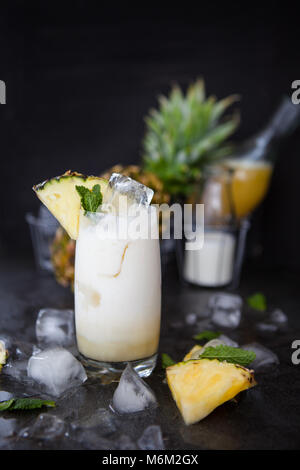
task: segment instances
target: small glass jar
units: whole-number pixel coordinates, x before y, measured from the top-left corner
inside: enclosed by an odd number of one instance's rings
[[[238,286],[244,252],[246,235],[249,227],[249,221],[237,222],[233,206],[231,186],[232,180],[232,171],[223,168],[215,167],[206,172],[203,178],[201,189],[194,203],[204,204],[204,225],[198,226],[194,223],[184,226],[185,238],[177,250],[177,257],[181,278],[185,281],[197,286],[217,288],[228,286],[234,288]],[[193,232],[197,235],[197,231],[202,231],[203,237],[203,244],[201,248],[190,250],[185,249],[185,241],[192,238],[189,234]]]

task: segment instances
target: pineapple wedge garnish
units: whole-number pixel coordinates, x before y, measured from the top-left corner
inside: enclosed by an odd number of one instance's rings
[[[1,370],[3,365],[5,365],[8,354],[6,348],[5,350],[5,346],[1,340],[0,342],[0,372]]]
[[[76,190],[76,185],[88,187],[88,189],[92,189],[94,185],[99,184],[102,194],[106,190],[108,183],[106,179],[94,176],[85,176],[76,172],[67,171],[63,175],[52,178],[34,186],[33,189],[38,197],[60,223],[72,240],[76,240],[78,236],[80,208],[80,197]]]
[[[254,386],[255,382],[253,372],[242,366],[217,360],[201,359],[193,359],[170,366],[166,369],[167,381],[175,401],[179,409],[186,424],[189,425],[198,422],[207,416],[216,408],[225,402],[232,399],[239,393]]]

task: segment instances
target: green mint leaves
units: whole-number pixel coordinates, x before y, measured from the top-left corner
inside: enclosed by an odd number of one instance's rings
[[[36,398],[12,398],[12,399],[0,402],[0,411],[13,410],[28,410],[40,408],[44,406],[51,407],[55,407],[56,403],[53,401],[44,400]]]
[[[256,355],[253,351],[246,350],[225,345],[221,345],[214,347],[207,347],[204,351],[197,359],[209,359],[211,360],[216,359],[222,362],[223,361],[243,366],[247,366],[255,359]]]
[[[208,341],[215,339],[219,337],[221,333],[219,332],[212,331],[208,330],[205,330],[192,337],[197,341],[205,340]]]
[[[164,353],[162,353],[161,358],[162,364],[162,368],[164,369],[175,364],[175,362],[168,354]]]
[[[250,307],[255,310],[261,311],[265,311],[267,309],[267,305],[266,298],[263,294],[258,292],[252,295],[247,298],[247,302]]]
[[[77,186],[76,184],[76,189],[81,199],[81,205],[84,210],[86,215],[87,212],[96,212],[98,208],[102,203],[102,195],[99,184],[97,184],[93,186],[92,190],[91,190],[84,186]]]

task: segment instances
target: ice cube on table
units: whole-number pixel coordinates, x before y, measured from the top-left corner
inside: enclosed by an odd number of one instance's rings
[[[56,345],[65,347],[74,345],[75,341],[74,324],[74,310],[45,309],[41,309],[38,314],[36,325],[36,335],[39,345],[43,347],[48,346]]]
[[[225,345],[233,347],[238,347],[238,343],[237,343],[229,338],[228,336],[221,334],[218,338],[210,340],[204,345],[203,350],[204,350],[209,347],[216,347],[221,345]]]
[[[248,367],[253,369],[258,372],[263,371],[267,369],[272,366],[279,364],[279,360],[277,355],[272,351],[258,343],[254,342],[242,346],[242,349],[253,351],[256,355],[255,360]]]
[[[28,377],[27,372],[28,360],[24,359],[26,360],[20,360],[10,361],[4,366],[2,370],[3,374],[8,375],[16,380],[23,382],[27,382],[31,380]]]
[[[67,350],[60,347],[47,349],[34,356],[29,359],[27,371],[28,372],[28,376],[38,383],[49,394],[55,396],[60,396],[65,391],[70,388],[81,385],[87,378],[86,373],[81,363]]]
[[[256,325],[256,330],[260,333],[265,336],[276,333],[278,330],[278,325],[267,321],[265,322],[258,322]]]
[[[126,203],[129,205],[125,208],[127,209],[133,204],[138,207],[142,206],[146,208],[150,205],[152,199],[154,194],[154,191],[141,183],[138,182],[127,176],[122,175],[117,173],[113,173],[109,180],[109,185],[104,197],[103,204],[112,204],[119,212],[123,212],[125,210],[122,206],[123,201],[120,198],[120,196],[127,196]]]
[[[23,438],[27,438],[41,440],[52,440],[57,438],[61,438],[67,431],[67,424],[61,419],[55,415],[51,414],[40,414],[32,426],[22,429],[19,434],[19,437]]]
[[[129,436],[124,434],[120,436],[116,443],[116,449],[119,450],[136,450],[138,449],[137,446]]]
[[[196,323],[198,319],[198,317],[196,313],[190,313],[186,315],[185,320],[186,324],[191,325],[197,324]]]
[[[0,418],[0,437],[10,437],[14,434],[16,429],[17,421],[16,419],[10,419]]]
[[[112,433],[116,431],[116,425],[115,427],[114,417],[111,411],[104,408],[100,408],[96,410],[91,416],[84,416],[83,418],[79,419],[72,423],[72,429],[81,428],[87,428],[85,429],[92,428],[101,427],[101,435],[104,436]]]
[[[160,426],[156,425],[151,425],[146,428],[138,441],[139,448],[142,450],[164,450],[165,448],[163,441],[162,434]]]
[[[214,324],[218,326],[230,329],[238,328],[241,318],[241,311],[243,303],[241,296],[225,293],[216,293],[209,298],[208,305],[211,310],[212,314],[211,319]]]
[[[218,338],[222,343],[228,346],[234,347],[238,347],[239,346],[238,343],[227,336],[223,334],[221,334]]]
[[[84,429],[78,430],[76,434],[71,434],[71,438],[76,441],[81,445],[83,449],[98,450],[116,450],[116,445],[115,441],[101,436],[101,434],[98,429],[90,429]]]
[[[112,404],[113,409],[119,413],[132,413],[144,410],[148,408],[155,407],[157,406],[157,402],[153,392],[147,384],[139,377],[130,364],[128,364],[122,374],[118,386],[114,392]]]
[[[7,391],[0,390],[0,402],[2,401],[11,400],[9,399],[13,398],[13,394]]]
[[[270,314],[269,318],[270,322],[271,322],[279,326],[282,326],[288,323],[288,318],[286,314],[280,309],[274,309]]]

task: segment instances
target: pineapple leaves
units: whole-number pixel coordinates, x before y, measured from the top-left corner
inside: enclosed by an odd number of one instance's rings
[[[145,170],[154,173],[161,181],[165,190],[172,196],[187,196],[193,191],[195,183],[199,180],[205,167],[227,156],[232,148],[225,142],[235,131],[239,123],[239,118],[237,114],[230,115],[224,120],[223,115],[231,105],[239,98],[233,95],[218,101],[212,96],[206,97],[204,80],[199,80],[190,85],[185,95],[178,85],[172,87],[168,97],[160,96],[158,102],[158,109],[151,109],[146,119],[146,131],[143,143],[143,158]]]

